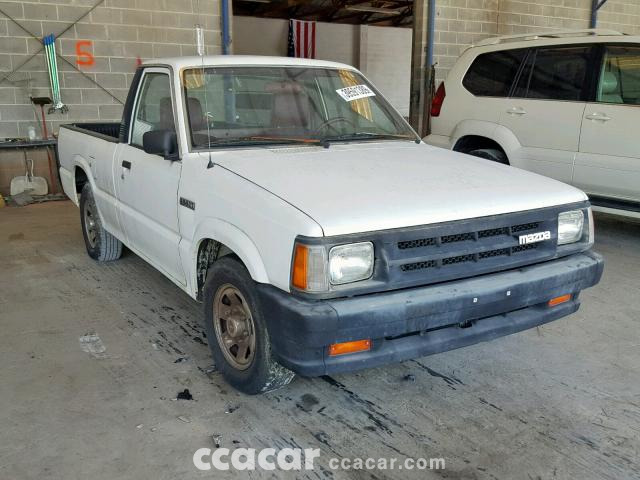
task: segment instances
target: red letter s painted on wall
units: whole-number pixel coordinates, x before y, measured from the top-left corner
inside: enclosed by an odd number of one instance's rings
[[[77,58],[76,63],[81,66],[90,66],[94,65],[95,61],[93,54],[90,52],[82,49],[82,47],[91,47],[92,42],[87,40],[76,41],[76,54]]]

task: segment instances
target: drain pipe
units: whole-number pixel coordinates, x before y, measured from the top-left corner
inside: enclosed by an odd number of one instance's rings
[[[591,12],[590,23],[590,28],[596,28],[597,26],[597,20],[598,12],[605,4],[608,0],[592,0]]]
[[[598,6],[599,1],[597,0],[592,0],[591,12],[590,21],[590,28],[596,28],[597,24],[597,20]]]
[[[429,0],[428,3],[427,31],[427,50],[426,67],[430,69],[434,63],[434,53],[435,31],[436,4],[436,0]]]
[[[230,42],[230,0],[220,0],[221,4],[222,26],[222,55],[230,55]],[[235,121],[236,116],[235,99],[235,95],[225,95],[225,120],[230,123]],[[233,91],[233,83],[230,75],[224,75],[223,82],[225,92]]]
[[[221,0],[222,30],[222,52],[225,56],[230,54],[230,15],[229,0]]]

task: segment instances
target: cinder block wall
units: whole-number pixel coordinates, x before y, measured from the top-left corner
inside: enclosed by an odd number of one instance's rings
[[[60,124],[78,121],[112,121],[120,119],[122,108],[138,59],[195,54],[195,24],[201,24],[205,30],[205,43],[209,54],[220,53],[221,37],[219,0],[98,0],[0,0],[0,8],[6,15],[0,14],[0,80],[27,61],[22,67],[0,82],[0,139],[8,137],[26,137],[28,127],[33,125],[40,136],[40,128],[35,111],[29,100],[30,96],[51,96],[44,55],[40,53],[29,59],[42,45],[6,16],[10,16],[30,32],[39,38],[52,33],[57,36],[56,49],[69,63],[59,59],[58,64],[62,101],[70,107],[67,114],[54,113],[46,116],[48,125],[56,132]],[[81,47],[94,56],[94,65],[76,65],[76,43],[81,40],[91,41],[91,45]],[[98,6],[72,27],[68,27],[99,2]],[[75,64],[82,73],[74,69]]]
[[[490,36],[526,33],[533,31],[567,29],[581,29],[589,27],[591,0],[437,0],[436,34],[434,51],[437,81],[443,80],[462,51],[471,44]],[[640,0],[608,0],[598,15],[598,28],[614,29],[629,34],[640,35]]]

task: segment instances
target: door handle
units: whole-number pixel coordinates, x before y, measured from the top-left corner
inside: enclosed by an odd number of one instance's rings
[[[522,107],[512,107],[505,112],[512,115],[523,115],[527,113]]]
[[[594,112],[596,113],[592,113],[585,116],[585,119],[605,122],[611,120],[611,117],[607,116],[606,114],[599,112]]]
[[[131,169],[131,162],[126,160],[123,160],[122,163],[122,167],[129,170]]]

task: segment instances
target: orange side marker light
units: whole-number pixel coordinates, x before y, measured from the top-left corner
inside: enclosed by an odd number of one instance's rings
[[[549,307],[553,307],[567,302],[571,300],[572,296],[571,294],[567,294],[558,297],[552,298],[554,299],[549,300],[548,305]]]
[[[333,344],[329,346],[329,356],[335,356],[353,353],[370,350],[371,346],[371,339],[360,340]]]

